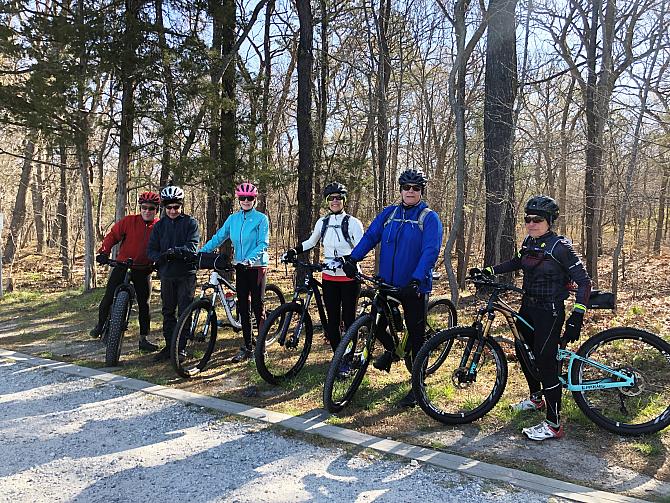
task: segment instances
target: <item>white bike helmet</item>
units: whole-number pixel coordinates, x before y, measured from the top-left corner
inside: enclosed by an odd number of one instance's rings
[[[183,205],[184,195],[184,190],[177,186],[169,185],[162,189],[160,196],[161,198],[161,204],[164,205],[177,202]]]

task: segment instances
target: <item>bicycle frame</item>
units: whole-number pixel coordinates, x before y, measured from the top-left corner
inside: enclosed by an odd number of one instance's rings
[[[212,307],[214,307],[217,299],[218,299],[223,308],[229,323],[234,329],[241,329],[241,323],[237,320],[235,318],[225,298],[225,291],[224,286],[233,292],[236,292],[235,288],[230,281],[216,271],[211,271],[208,282],[202,285],[201,290],[200,299],[205,298],[209,289],[213,289],[210,299]],[[195,319],[193,323],[198,322]]]

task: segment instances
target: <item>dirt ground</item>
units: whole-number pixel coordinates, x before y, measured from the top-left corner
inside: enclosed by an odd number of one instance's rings
[[[542,415],[513,416],[507,411],[509,404],[526,395],[526,390],[518,366],[510,363],[510,381],[500,404],[485,418],[471,425],[449,427],[433,422],[420,409],[400,410],[394,404],[408,389],[408,374],[399,364],[388,376],[375,371],[347,411],[331,418],[331,423],[397,439],[606,490],[658,501],[670,501],[670,464],[667,459],[670,436],[667,431],[646,437],[626,438],[608,433],[589,422],[576,407],[566,392],[564,402],[567,436],[558,442],[530,443],[520,432],[521,427],[540,422]],[[104,367],[104,347],[86,335],[94,323],[102,288],[88,293],[66,289],[58,281],[45,281],[56,276],[38,256],[24,258],[23,273],[15,272],[15,291],[0,301],[0,347],[94,367]],[[297,415],[321,408],[322,384],[330,357],[330,349],[324,344],[320,327],[315,328],[313,351],[303,372],[292,382],[279,387],[270,386],[259,378],[252,363],[233,365],[227,361],[239,347],[239,336],[230,331],[223,333],[208,370],[199,378],[188,381],[176,378],[170,366],[152,363],[151,356],[136,352],[137,324],[135,320],[130,328],[120,368],[113,370],[121,374]],[[666,279],[670,272],[670,254],[667,250],[661,257],[629,259],[616,312],[589,313],[585,336],[616,325],[637,326],[670,338],[670,285]],[[280,284],[287,295],[290,290],[290,276],[281,268],[271,272],[271,281]],[[160,338],[159,297],[155,292],[152,303],[154,308],[152,331],[156,340]],[[469,324],[472,307],[459,308],[459,324]],[[603,258],[602,277],[608,277],[607,261]]]

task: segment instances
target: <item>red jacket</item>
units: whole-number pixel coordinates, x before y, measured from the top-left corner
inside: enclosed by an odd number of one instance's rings
[[[140,215],[130,215],[125,217],[113,225],[110,231],[104,238],[98,253],[110,254],[112,247],[118,243],[121,243],[117,259],[120,262],[132,257],[134,265],[143,266],[147,266],[153,264],[147,255],[148,242],[153,226],[158,220],[157,218],[150,222],[145,222]]]

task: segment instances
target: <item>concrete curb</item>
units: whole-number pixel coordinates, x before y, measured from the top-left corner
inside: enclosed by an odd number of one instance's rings
[[[0,348],[0,356],[41,368],[57,371],[70,375],[89,378],[119,387],[205,407],[229,414],[252,419],[333,440],[421,462],[472,476],[510,484],[536,492],[581,502],[639,502],[643,500],[598,490],[510,468],[503,467],[459,456],[388,439],[373,436],[324,423],[330,414],[323,410],[314,410],[300,416],[292,416],[225,400],[167,387],[94,369],[37,357]]]

